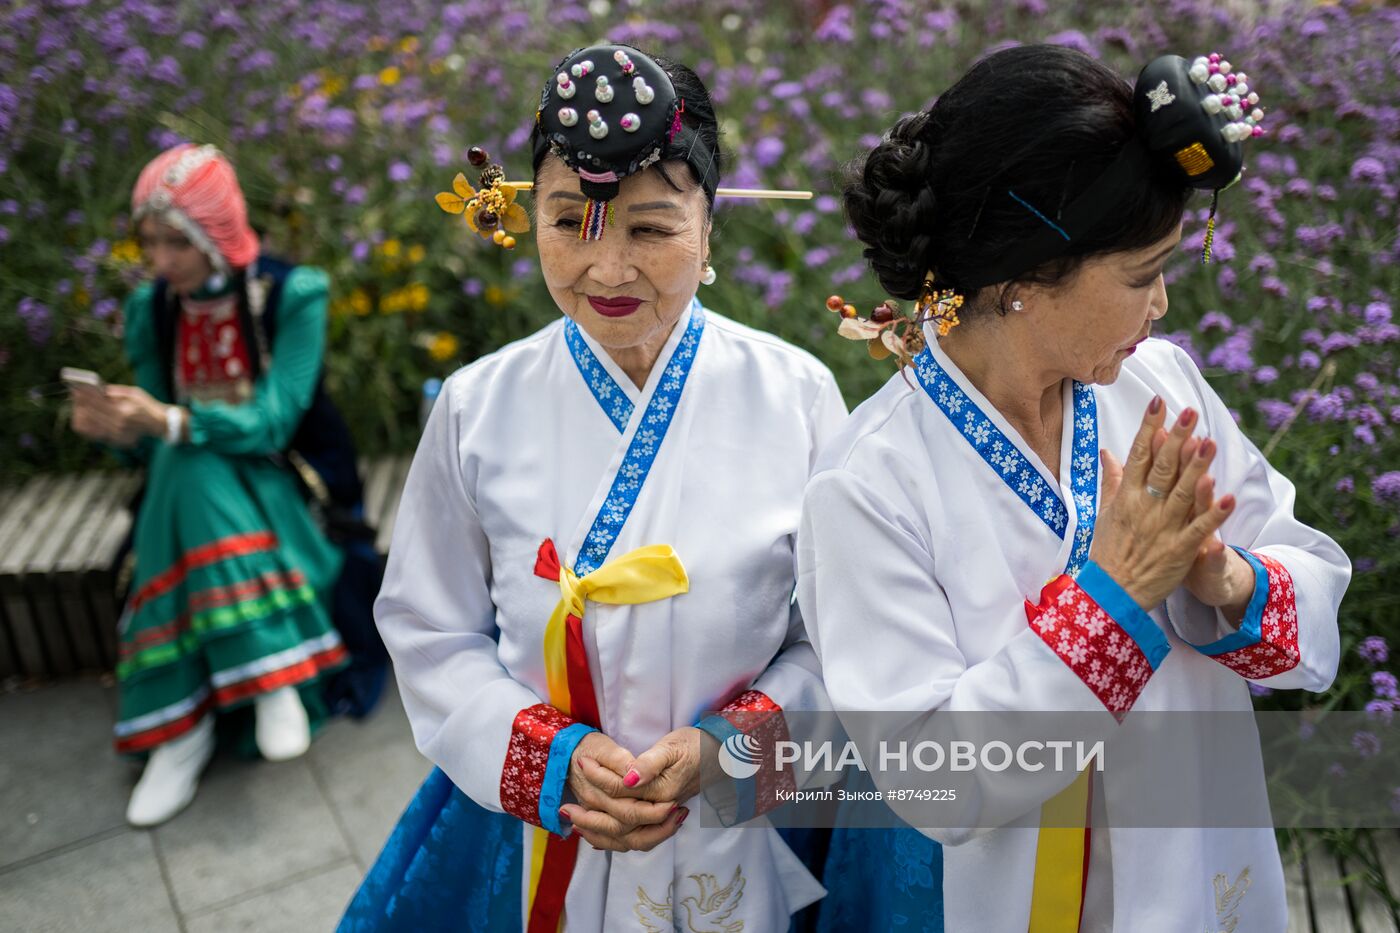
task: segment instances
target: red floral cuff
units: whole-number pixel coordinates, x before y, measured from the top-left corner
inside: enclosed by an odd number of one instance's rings
[[[574,720],[550,705],[541,703],[521,710],[514,719],[500,783],[500,797],[503,809],[508,813],[534,825],[542,825],[539,805],[549,763],[550,749],[556,735],[574,724]]]

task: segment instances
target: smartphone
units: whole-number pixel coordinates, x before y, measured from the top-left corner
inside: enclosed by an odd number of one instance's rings
[[[106,384],[98,374],[90,370],[70,367],[63,367],[60,372],[60,377],[72,390],[81,387],[97,391],[100,394],[105,394]]]

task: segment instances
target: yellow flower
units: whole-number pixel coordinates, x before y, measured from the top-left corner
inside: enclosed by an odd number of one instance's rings
[[[415,265],[422,262],[426,255],[426,249],[420,244],[414,244],[408,249],[407,258],[409,263]]]
[[[332,75],[324,78],[321,90],[326,97],[334,97],[343,91],[345,87],[345,81],[339,76]]]
[[[401,250],[401,243],[397,238],[392,238],[385,241],[380,245],[379,250],[382,255],[388,258],[397,258]]]
[[[366,316],[372,309],[372,303],[367,293],[363,289],[357,288],[353,290],[348,299],[348,304],[351,310],[358,316]]]
[[[429,353],[435,361],[442,362],[457,356],[459,343],[456,337],[446,332],[439,332],[432,339],[429,345]]]
[[[430,73],[435,76],[441,75],[447,70],[444,61],[435,58],[434,60],[430,61],[428,67]]]
[[[485,290],[483,296],[486,302],[493,307],[498,308],[502,307],[508,302],[510,297],[504,289],[497,285],[488,285]]]
[[[87,308],[91,302],[91,296],[85,288],[78,288],[74,294],[74,302],[77,307],[82,308]]]
[[[379,74],[379,80],[381,85],[388,86],[396,85],[401,79],[401,72],[399,68],[395,66],[390,66],[381,70]]]
[[[408,36],[400,41],[399,46],[400,51],[411,54],[416,52],[420,45],[419,39],[415,36]]]
[[[111,259],[120,264],[134,264],[142,261],[142,253],[139,243],[134,239],[129,238],[117,242],[112,245],[110,253]]]
[[[414,283],[404,290],[407,303],[410,309],[414,311],[423,311],[427,306],[430,295],[429,289],[423,283]]]

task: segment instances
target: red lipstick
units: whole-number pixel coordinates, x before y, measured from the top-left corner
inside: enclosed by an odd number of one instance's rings
[[[588,301],[595,311],[607,317],[617,318],[626,316],[635,312],[642,302],[640,299],[624,296],[605,298],[588,296]]]

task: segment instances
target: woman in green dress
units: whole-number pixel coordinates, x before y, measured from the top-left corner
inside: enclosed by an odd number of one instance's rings
[[[134,528],[135,569],[119,628],[117,749],[150,756],[127,809],[128,822],[145,827],[168,820],[192,800],[200,774],[214,751],[214,713],[252,705],[257,749],[271,761],[297,757],[310,745],[310,718],[320,710],[315,682],[347,661],[347,651],[330,618],[330,597],[343,557],[313,519],[297,479],[282,457],[319,393],[328,293],[324,272],[262,259],[233,167],[213,146],[182,145],[163,153],[143,170],[132,196],[133,220],[156,279],[133,292],[125,306],[125,344],[137,385],[74,389],[73,429],[84,436],[127,450],[147,467],[146,489]]]

